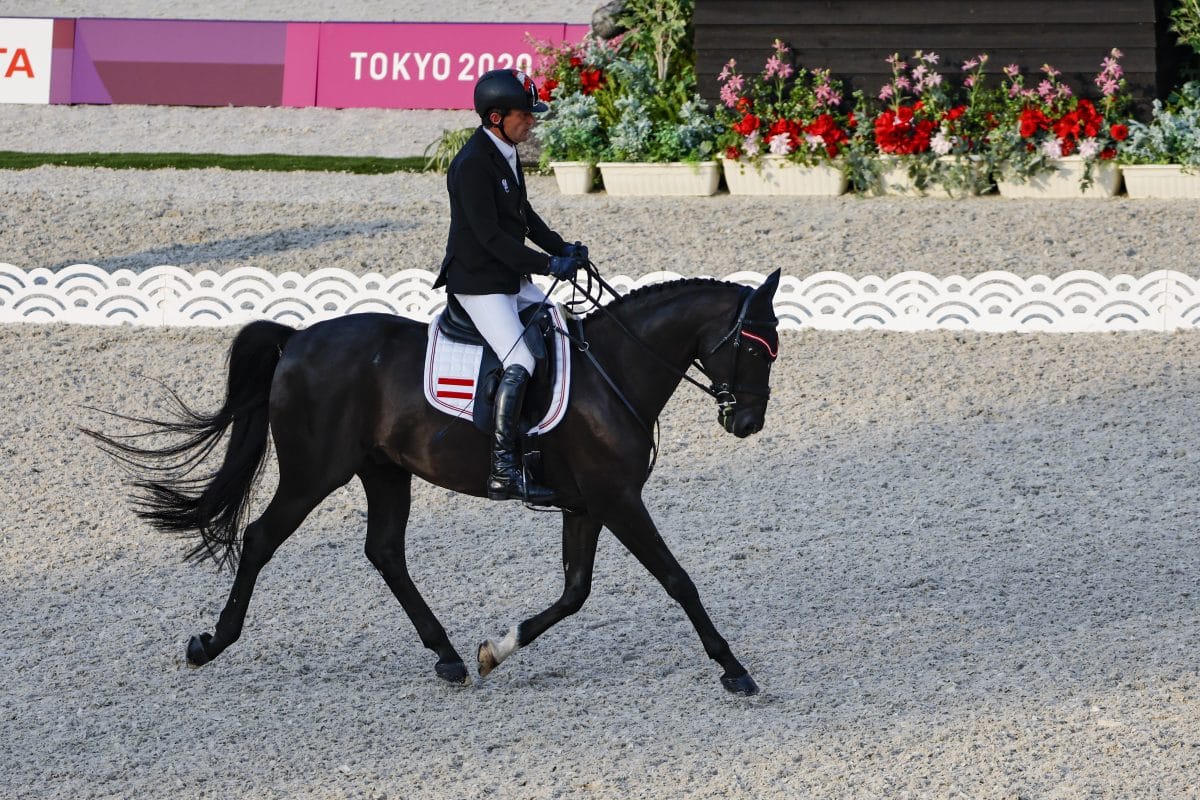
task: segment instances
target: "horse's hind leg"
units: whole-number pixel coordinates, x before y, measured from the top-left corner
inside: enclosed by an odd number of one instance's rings
[[[461,658],[450,642],[443,627],[426,603],[413,582],[407,568],[405,549],[405,533],[411,505],[411,474],[395,466],[371,464],[358,472],[368,500],[368,528],[365,549],[368,558],[381,574],[411,620],[424,646],[438,654],[435,670],[438,676],[451,683],[468,683],[467,671]]]
[[[664,587],[670,596],[681,605],[700,637],[706,653],[725,669],[720,681],[727,690],[736,694],[749,695],[757,693],[758,688],[749,673],[733,655],[725,639],[719,634],[700,601],[698,591],[687,573],[676,560],[659,534],[653,521],[639,497],[634,497],[625,502],[612,505],[613,512],[605,522],[615,535]]]
[[[193,666],[201,666],[214,658],[240,637],[248,607],[258,575],[277,549],[299,526],[308,514],[324,497],[327,492],[302,494],[290,491],[282,478],[279,487],[263,515],[247,526],[244,535],[241,555],[232,589],[212,634],[206,633],[191,637],[187,649],[187,659]]]
[[[478,648],[478,668],[480,676],[485,676],[516,650],[529,644],[556,623],[580,610],[590,593],[595,553],[601,524],[584,513],[563,512],[563,554],[564,588],[561,597],[547,609],[510,629],[507,635],[500,641],[486,640]]]

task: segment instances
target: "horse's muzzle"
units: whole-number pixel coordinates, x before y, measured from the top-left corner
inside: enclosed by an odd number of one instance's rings
[[[760,431],[764,425],[764,417],[750,408],[732,413],[719,414],[719,422],[726,431],[733,434],[739,438],[745,438]]]

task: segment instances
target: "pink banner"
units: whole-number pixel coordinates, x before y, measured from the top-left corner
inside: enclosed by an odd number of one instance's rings
[[[489,69],[514,68],[531,71],[538,57],[532,40],[560,43],[566,35],[581,39],[588,26],[553,24],[326,23],[321,25],[318,64],[316,105],[336,108],[369,107],[427,109],[471,109],[472,91],[477,78]]]

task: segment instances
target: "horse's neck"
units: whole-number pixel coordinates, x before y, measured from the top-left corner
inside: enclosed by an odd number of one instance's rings
[[[709,283],[685,287],[673,294],[640,296],[620,304],[613,312],[622,325],[641,342],[635,341],[623,333],[613,319],[598,320],[596,333],[603,341],[593,341],[599,351],[608,354],[628,380],[630,393],[637,396],[640,409],[656,417],[668,401],[697,352],[698,341],[705,327],[712,324],[715,317],[724,317],[728,303],[722,301],[721,287]]]

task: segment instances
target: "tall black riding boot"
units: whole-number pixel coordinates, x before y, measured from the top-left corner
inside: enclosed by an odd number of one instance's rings
[[[487,486],[487,496],[493,500],[520,499],[535,505],[550,505],[554,499],[554,491],[536,484],[526,482],[521,466],[517,462],[516,451],[519,419],[529,374],[522,365],[514,364],[505,369],[496,392],[494,404],[494,432],[490,474]]]

